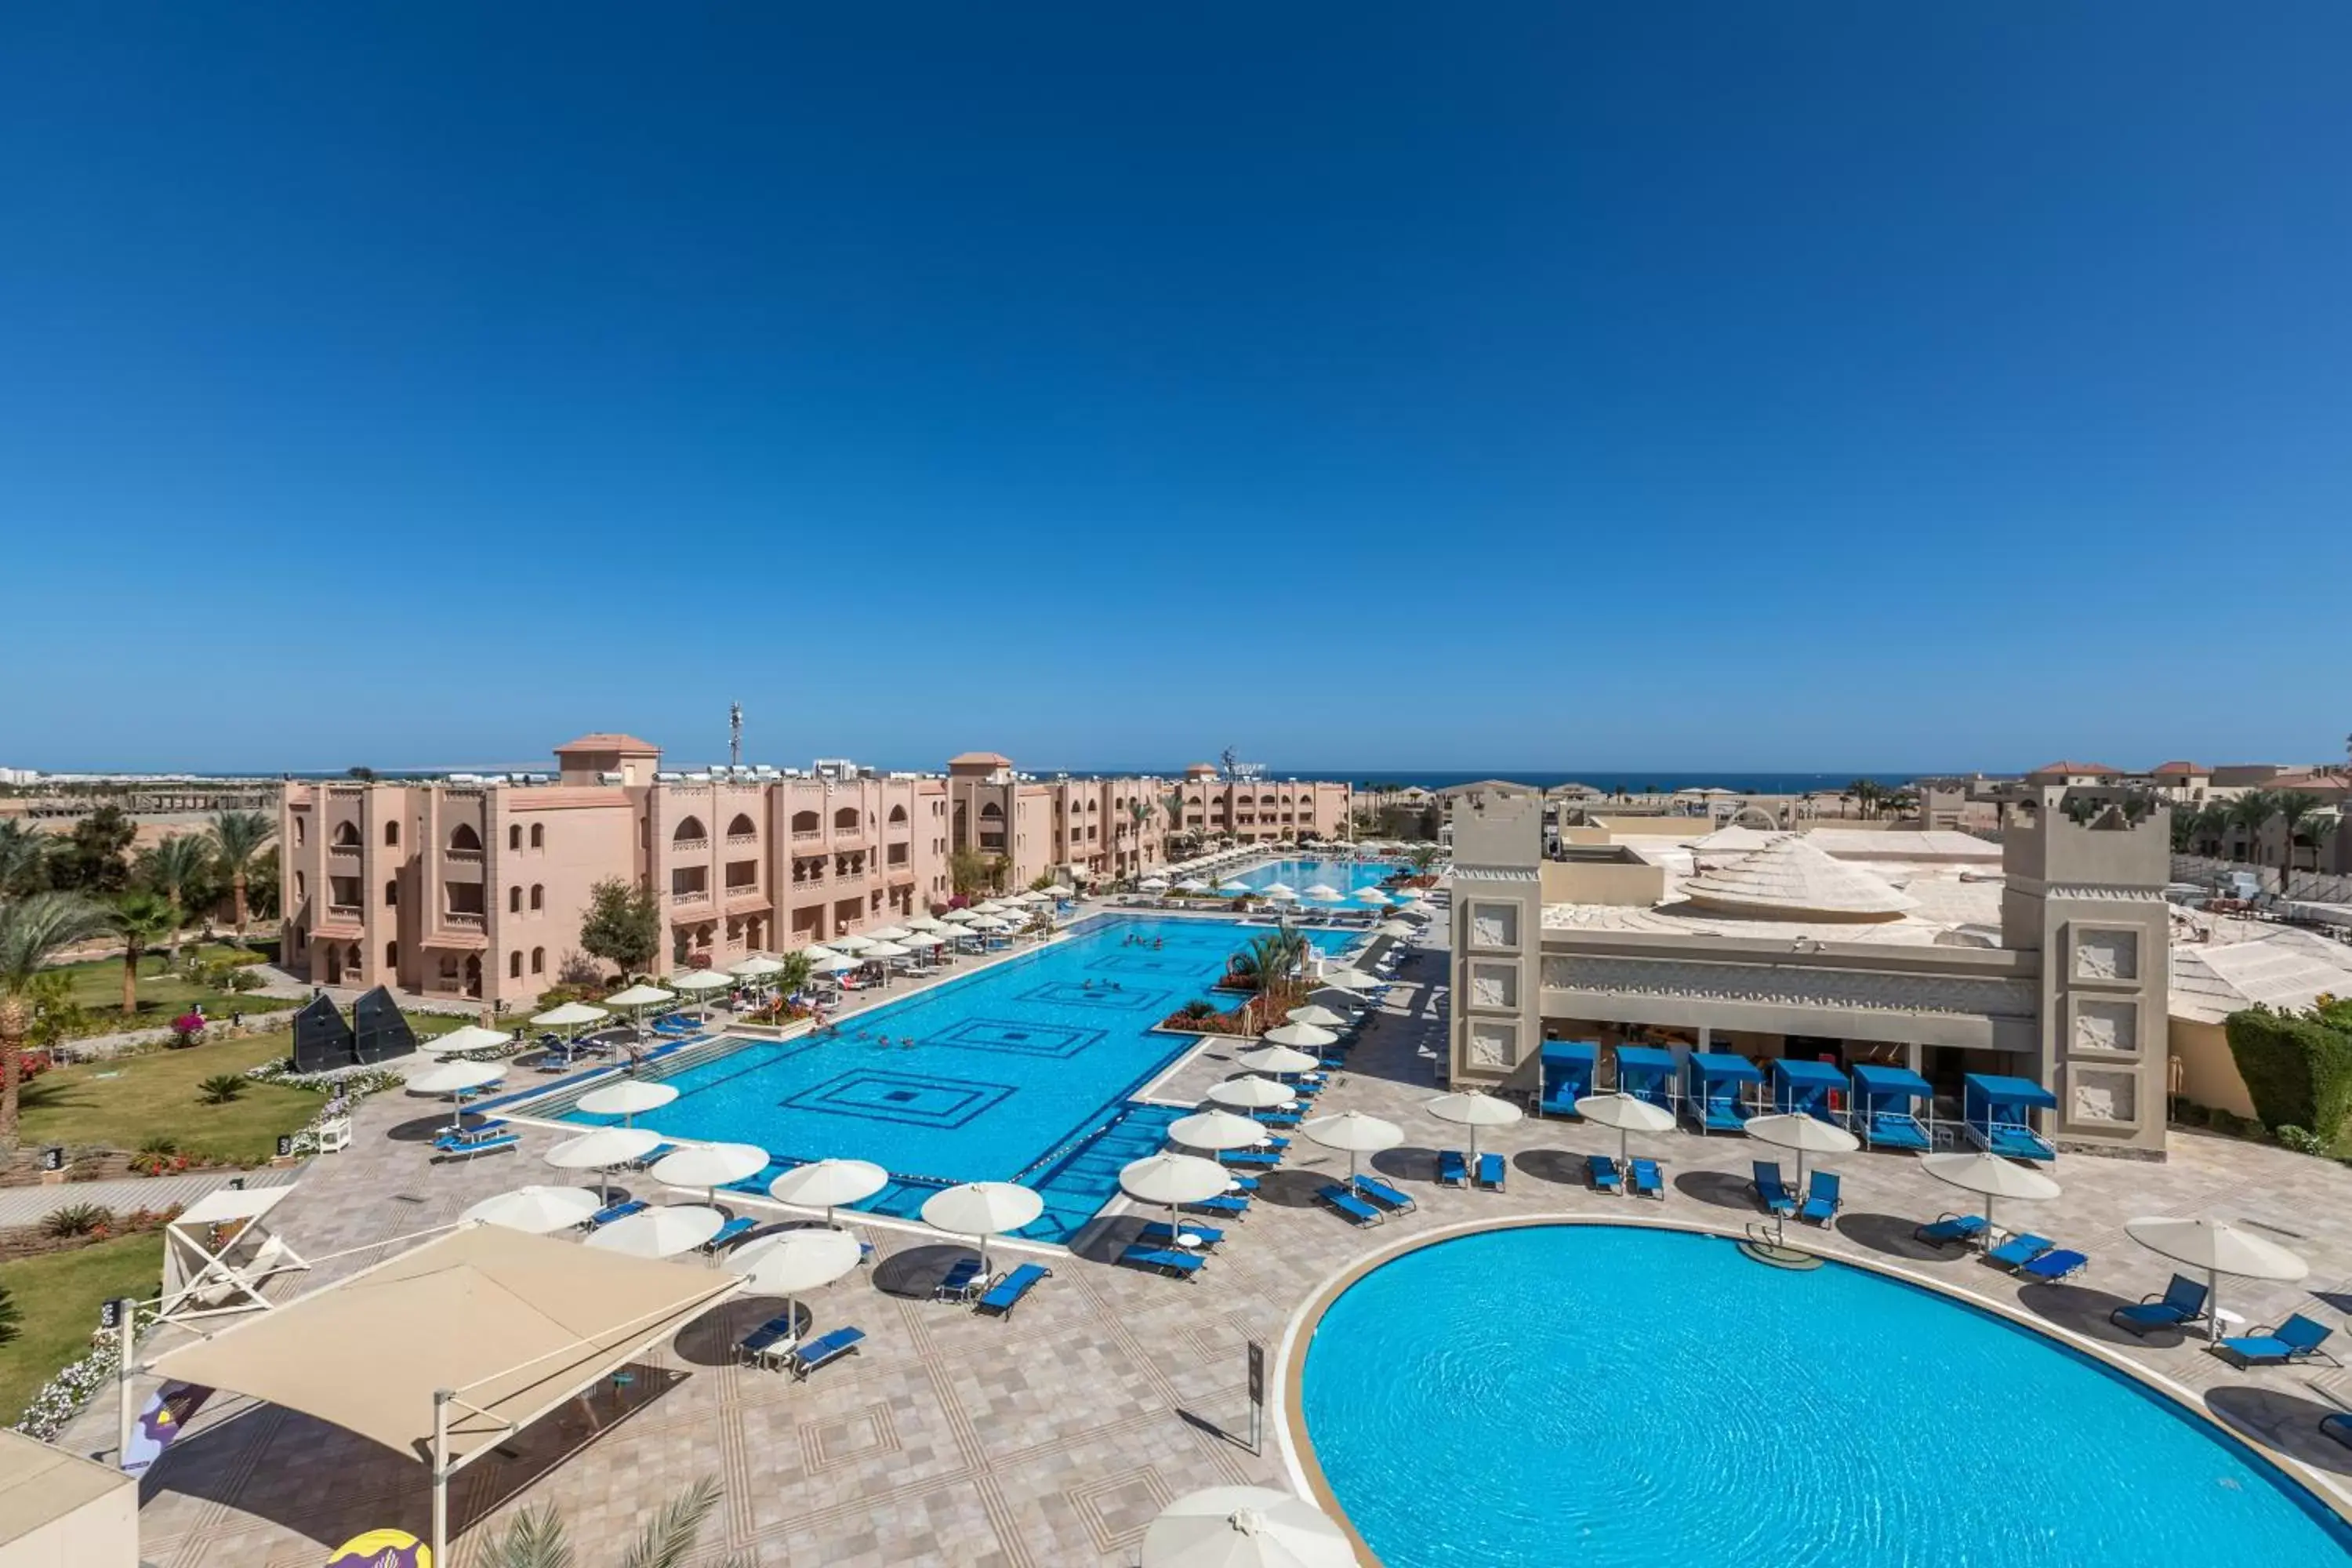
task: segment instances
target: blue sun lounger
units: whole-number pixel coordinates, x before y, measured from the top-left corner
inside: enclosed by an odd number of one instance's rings
[[[649,1206],[644,1200],[627,1199],[601,1210],[588,1217],[583,1223],[587,1229],[593,1230],[645,1210]]]
[[[1231,1190],[1242,1194],[1255,1194],[1259,1189],[1260,1183],[1257,1177],[1242,1175],[1229,1178]]]
[[[1798,1208],[1797,1201],[1787,1190],[1777,1162],[1771,1161],[1752,1162],[1752,1186],[1768,1212],[1783,1217],[1795,1214]]]
[[[1180,1205],[1185,1211],[1238,1219],[1245,1217],[1251,1199],[1246,1193],[1223,1194]]]
[[[1139,1242],[1159,1247],[1171,1246],[1177,1242],[1178,1232],[1162,1220],[1146,1223],[1137,1237]],[[1212,1248],[1220,1246],[1225,1241],[1225,1233],[1220,1228],[1209,1226],[1187,1224],[1181,1227],[1183,1233],[1198,1238],[1202,1246]]]
[[[1376,1176],[1359,1174],[1354,1183],[1359,1193],[1374,1203],[1395,1212],[1412,1212],[1417,1206],[1416,1199]]]
[[[981,1297],[976,1305],[976,1310],[1006,1317],[1035,1285],[1051,1275],[1051,1269],[1044,1265],[1024,1264],[998,1279]]]
[[[1443,1151],[1439,1152],[1437,1180],[1442,1184],[1457,1186],[1465,1184],[1468,1179],[1468,1169],[1465,1156],[1458,1151]]]
[[[2110,1314],[2110,1322],[2142,1336],[2157,1329],[2179,1329],[2203,1320],[2209,1292],[2206,1283],[2175,1273],[2163,1295],[2147,1297],[2138,1304],[2118,1308]]]
[[[738,1344],[739,1359],[749,1362],[764,1360],[791,1347],[795,1326],[794,1315],[788,1314],[776,1317],[760,1325],[744,1337]]]
[[[2041,1283],[2057,1283],[2082,1270],[2089,1261],[2087,1256],[2078,1251],[2068,1249],[2053,1249],[2043,1253],[2025,1264],[2020,1273]]]
[[[1934,1222],[1916,1227],[1914,1238],[1933,1245],[1941,1246],[1975,1241],[1984,1235],[1988,1226],[1988,1221],[1981,1215],[1945,1214]]]
[[[1505,1190],[1507,1165],[1500,1153],[1487,1152],[1478,1156],[1476,1179],[1477,1184],[1488,1190],[1498,1192]]]
[[[1841,1178],[1833,1173],[1815,1171],[1810,1174],[1808,1195],[1799,1211],[1800,1219],[1821,1226],[1826,1226],[1842,1206]]]
[[[1381,1212],[1342,1185],[1335,1184],[1322,1187],[1318,1196],[1360,1226],[1379,1224],[1384,1217]]]
[[[982,1260],[975,1255],[966,1255],[959,1258],[935,1288],[935,1299],[960,1301],[969,1300],[981,1287]]]
[[[2241,1365],[2293,1363],[2321,1356],[2335,1363],[2335,1356],[2317,1348],[2330,1336],[2332,1330],[2301,1314],[2294,1314],[2274,1328],[2250,1335],[2221,1338],[2217,1349]]]
[[[1220,1163],[1232,1166],[1269,1170],[1279,1163],[1279,1153],[1276,1152],[1250,1149],[1218,1151],[1216,1157]]]
[[[1588,1156],[1588,1173],[1591,1184],[1594,1191],[1622,1194],[1622,1179],[1613,1157],[1597,1153]]]
[[[490,1131],[470,1130],[461,1133],[445,1132],[436,1139],[433,1146],[436,1152],[443,1155],[469,1157],[476,1154],[517,1147],[520,1143],[520,1136],[511,1131]]]
[[[788,1352],[785,1365],[797,1380],[804,1380],[814,1371],[835,1361],[858,1352],[859,1345],[865,1337],[863,1330],[845,1326]]]
[[[727,1220],[703,1247],[702,1250],[714,1255],[758,1227],[759,1220],[749,1216],[736,1216]]]
[[[2047,1238],[2030,1234],[2019,1234],[1986,1252],[1987,1260],[2013,1272],[2044,1254],[2054,1250],[2056,1244]]]
[[[1199,1254],[1173,1248],[1156,1248],[1140,1245],[1131,1245],[1123,1251],[1118,1261],[1122,1264],[1149,1268],[1187,1279],[1197,1273],[1205,1264],[1206,1258]]]
[[[1648,1158],[1634,1158],[1630,1162],[1632,1190],[1634,1194],[1664,1199],[1662,1172],[1656,1160]]]

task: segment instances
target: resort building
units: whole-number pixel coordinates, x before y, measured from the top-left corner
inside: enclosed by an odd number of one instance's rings
[[[1256,778],[1227,779],[1211,763],[1194,763],[1187,768],[1181,788],[1184,832],[1195,838],[1228,838],[1240,843],[1345,837],[1349,830],[1352,788],[1345,783]]]
[[[556,985],[600,881],[616,879],[653,890],[665,910],[664,963],[719,965],[891,922],[949,900],[956,850],[977,852],[1007,890],[1052,876],[1087,883],[1137,877],[1166,863],[1172,783],[1145,777],[1036,780],[992,752],[956,756],[944,774],[878,773],[832,762],[804,774],[733,768],[688,773],[663,771],[659,748],[627,734],[596,733],[558,747],[553,778],[287,784],[279,808],[286,963],[316,983],[520,1004]],[[1234,784],[1277,804],[1243,813],[1226,797],[1216,818],[1247,816],[1249,838],[1345,831],[1347,784]],[[1186,785],[1202,800],[1227,787],[1203,780]]]
[[[2041,1131],[2059,1146],[2153,1157],[2163,1151],[2168,1076],[2168,826],[2162,810],[2136,821],[2104,799],[2070,814],[2068,784],[2012,785],[2000,844],[1968,833],[1821,828],[1802,834],[1732,826],[1681,842],[1656,833],[1545,852],[1541,795],[1499,784],[1464,796],[1454,808],[1452,1072],[1455,1082],[1541,1091],[1545,1041],[1592,1042],[1603,1067],[1620,1046],[1739,1055],[1757,1062],[1799,1058],[1908,1068],[1957,1104],[1968,1074],[2029,1079],[2056,1096]]]

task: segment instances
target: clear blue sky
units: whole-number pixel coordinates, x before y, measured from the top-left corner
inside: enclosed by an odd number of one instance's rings
[[[2352,720],[2351,6],[2138,4],[1999,7],[1847,5],[483,5],[18,6],[0,39],[0,535],[6,539],[0,763],[331,767],[530,759],[583,729],[629,729],[698,760],[721,754],[727,701],[745,702],[756,756],[927,763],[981,744],[1039,766],[1172,764],[1230,744],[1281,767],[1890,768],[2333,756]]]

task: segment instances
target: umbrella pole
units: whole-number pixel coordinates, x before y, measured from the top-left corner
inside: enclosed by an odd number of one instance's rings
[[[453,1390],[436,1389],[434,1393],[432,1450],[432,1543],[435,1563],[447,1562],[447,1405],[456,1395]]]
[[[2209,1343],[2218,1342],[2221,1313],[2219,1296],[2220,1270],[2209,1268],[2208,1279],[2209,1289],[2207,1303]]]

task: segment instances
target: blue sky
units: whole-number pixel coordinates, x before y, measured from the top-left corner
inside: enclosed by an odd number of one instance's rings
[[[745,703],[753,755],[923,763],[982,744],[1039,766],[1169,765],[1229,744],[1283,767],[1916,768],[2334,756],[2347,728],[2352,422],[2350,10],[2341,5],[1670,5],[716,6],[40,7],[12,16],[0,56],[0,521],[8,584],[0,764],[308,767],[522,761],[587,728],[636,731],[692,759],[721,754],[727,702]]]

